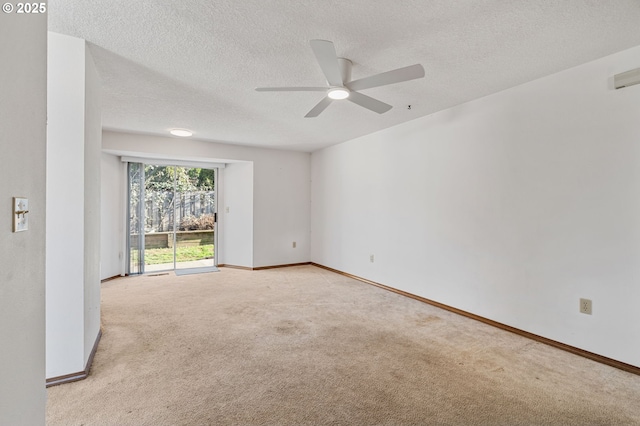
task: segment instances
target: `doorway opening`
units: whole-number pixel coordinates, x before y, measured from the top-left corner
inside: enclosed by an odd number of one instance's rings
[[[218,168],[189,167],[128,162],[128,189],[129,193],[128,214],[128,251],[127,274],[137,274],[173,270],[178,274],[204,272],[217,270],[217,186]]]

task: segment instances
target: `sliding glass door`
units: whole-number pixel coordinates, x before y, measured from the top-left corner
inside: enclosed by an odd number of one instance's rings
[[[215,192],[216,170],[179,167],[177,171],[178,179],[178,189],[176,193],[176,208],[177,228],[175,234],[175,269],[183,269],[210,267],[215,266],[215,259],[214,244],[216,217],[216,201]]]
[[[129,273],[133,274],[169,270],[186,270],[215,267],[216,213],[216,187],[217,169],[171,166],[135,163],[129,163]]]

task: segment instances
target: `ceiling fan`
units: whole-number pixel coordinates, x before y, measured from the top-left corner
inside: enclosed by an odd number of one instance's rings
[[[335,100],[346,99],[358,105],[380,114],[387,112],[392,106],[383,102],[360,93],[359,90],[383,86],[424,77],[425,73],[422,65],[416,64],[352,81],[351,76],[352,61],[337,57],[334,45],[331,41],[323,40],[311,40],[310,44],[314,54],[326,78],[328,86],[324,87],[261,87],[254,90],[259,91],[311,91],[326,92],[326,96],[306,114],[305,118],[317,117],[323,111]]]

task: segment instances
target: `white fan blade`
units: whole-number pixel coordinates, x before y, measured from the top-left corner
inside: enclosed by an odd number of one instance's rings
[[[316,58],[330,86],[343,86],[342,77],[338,60],[334,45],[331,41],[321,40],[311,40],[310,44]]]
[[[332,99],[328,97],[325,97],[305,115],[305,118],[311,118],[316,117],[330,105],[332,101]]]
[[[259,92],[278,91],[327,91],[327,87],[261,87],[254,89]]]
[[[383,102],[357,92],[352,91],[349,95],[348,100],[370,110],[381,114],[386,112],[392,108],[392,106]]]
[[[387,85],[424,77],[425,73],[424,68],[419,64],[405,67],[382,73],[360,79],[347,83],[346,86],[351,90],[360,90]]]

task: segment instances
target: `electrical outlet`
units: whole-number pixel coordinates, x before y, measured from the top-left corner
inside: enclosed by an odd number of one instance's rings
[[[292,243],[292,247],[295,248],[296,248],[297,245],[295,241]]]
[[[585,299],[581,298],[580,301],[580,313],[582,313],[590,315],[592,314],[592,301],[589,299]]]
[[[374,261],[374,256],[372,253],[370,256],[370,262],[373,263]]]

